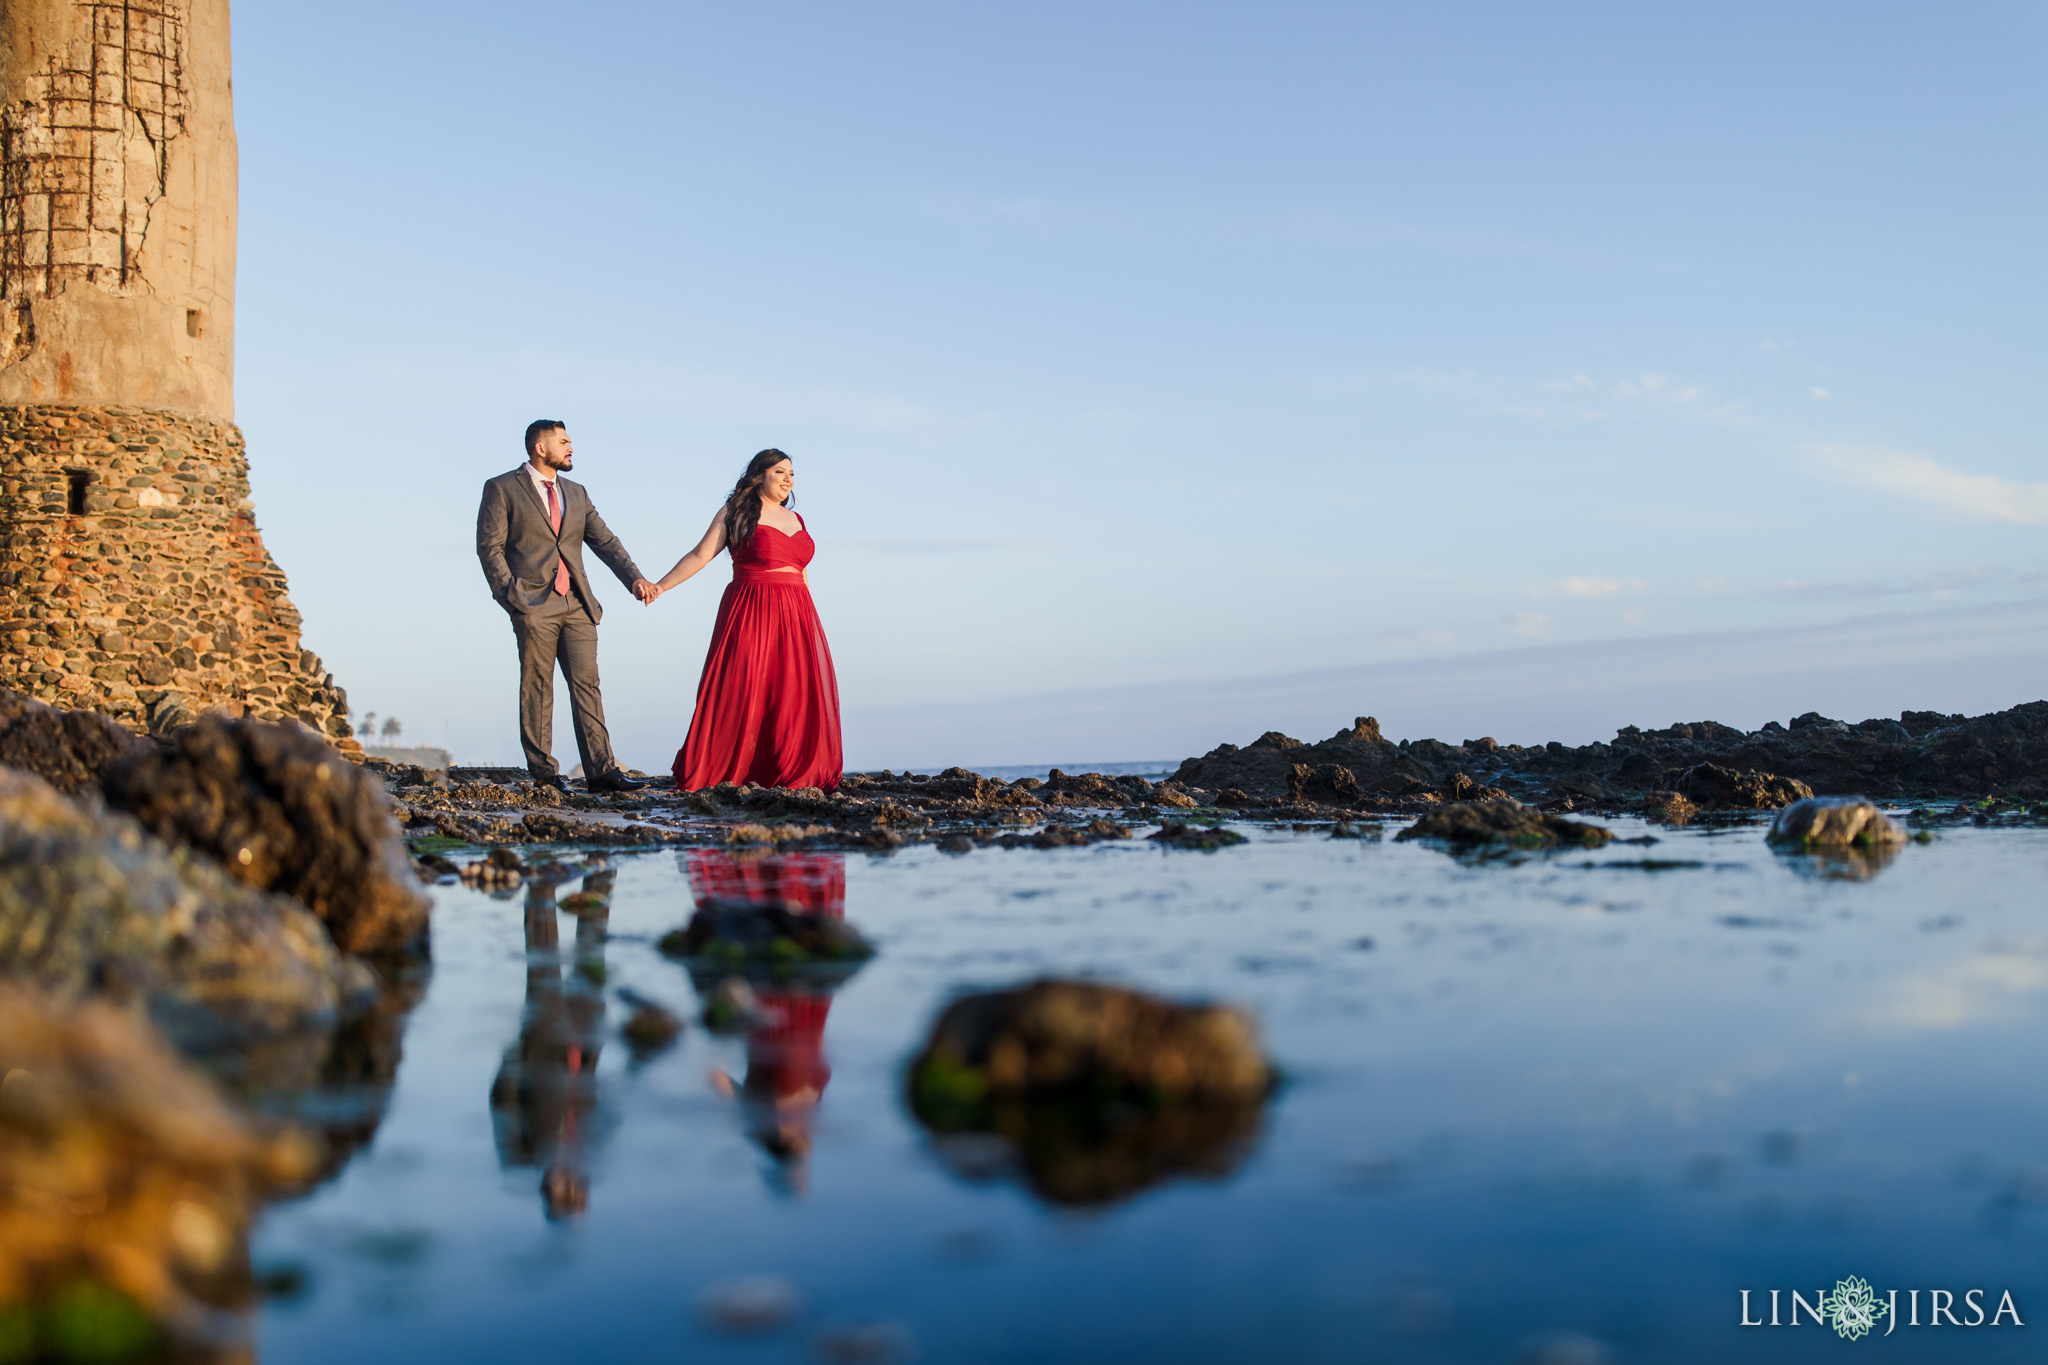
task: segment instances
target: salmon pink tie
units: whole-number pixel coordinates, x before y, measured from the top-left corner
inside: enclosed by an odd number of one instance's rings
[[[562,524],[562,510],[558,500],[556,484],[551,480],[544,483],[546,494],[549,520],[553,531],[559,537]],[[571,582],[565,558],[559,557],[552,590],[558,595],[566,595],[570,592]]]

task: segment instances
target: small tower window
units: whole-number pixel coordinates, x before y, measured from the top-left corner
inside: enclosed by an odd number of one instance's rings
[[[185,329],[188,337],[197,338],[201,335],[201,311],[196,309],[188,309],[185,313]]]
[[[87,512],[87,489],[94,480],[93,472],[84,470],[71,470],[67,472],[68,482],[68,510],[70,515],[81,516]]]

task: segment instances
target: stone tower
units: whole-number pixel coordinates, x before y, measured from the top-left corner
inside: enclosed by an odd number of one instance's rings
[[[0,0],[0,535],[0,684],[58,703],[98,708],[139,729],[169,725],[208,709],[297,719],[350,746],[344,696],[300,638],[300,620],[254,523],[242,436],[233,424],[233,311],[237,208],[237,151],[232,115],[228,0]]]

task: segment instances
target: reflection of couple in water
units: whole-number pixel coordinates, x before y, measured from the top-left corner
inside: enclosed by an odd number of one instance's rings
[[[580,1214],[588,1203],[587,1151],[600,1116],[596,1073],[605,1027],[603,954],[608,922],[608,897],[615,873],[608,870],[587,874],[581,887],[592,899],[580,900],[573,963],[561,961],[555,884],[540,879],[528,883],[524,924],[527,961],[525,1006],[519,1036],[505,1055],[491,1089],[490,1102],[501,1161],[508,1166],[540,1167],[543,1204],[551,1219]]]
[[[833,990],[844,978],[802,980],[786,976],[754,981],[755,1014],[747,1023],[747,1075],[738,1085],[722,1073],[714,1074],[714,1084],[726,1097],[737,1095],[745,1109],[750,1134],[776,1161],[790,1188],[800,1191],[805,1187],[813,1117],[831,1074],[823,1055],[823,1036]],[[844,855],[833,853],[786,853],[752,856],[702,849],[685,851],[682,858],[696,907],[775,907],[794,913],[844,918],[846,884]],[[699,977],[699,988],[712,986],[713,977]]]
[[[572,961],[562,960],[555,884],[538,879],[528,884],[525,909],[526,995],[521,1027],[494,1080],[489,1099],[502,1163],[540,1170],[542,1203],[550,1219],[578,1215],[587,1207],[589,1154],[606,1125],[595,1071],[606,1032],[604,953],[613,870],[588,873],[581,888],[591,896],[571,899],[578,917]],[[740,1083],[716,1072],[713,1086],[742,1102],[750,1136],[772,1157],[789,1189],[805,1186],[813,1115],[831,1075],[822,1050],[831,997],[843,974],[832,978],[759,977],[754,983],[754,1010],[746,1020],[747,1070]],[[787,853],[752,856],[697,848],[681,857],[697,907],[776,907],[795,913],[844,918],[846,877],[843,854]],[[724,980],[721,972],[692,973],[698,989],[708,997]]]

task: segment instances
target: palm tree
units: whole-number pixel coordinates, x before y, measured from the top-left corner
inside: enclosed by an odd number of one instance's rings
[[[397,717],[390,717],[383,722],[381,733],[387,744],[395,743],[402,734],[402,723]]]
[[[376,731],[376,712],[366,713],[357,733],[365,738],[374,739]]]

